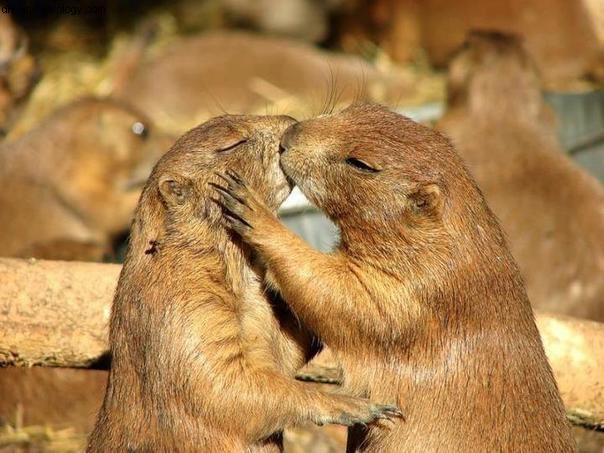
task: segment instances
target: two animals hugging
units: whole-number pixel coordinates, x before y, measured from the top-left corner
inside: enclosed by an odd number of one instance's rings
[[[348,451],[574,451],[574,441],[539,336],[523,283],[498,223],[451,142],[438,132],[374,104],[354,104],[341,112],[298,122],[287,116],[222,116],[209,121],[183,135],[158,162],[144,188],[132,223],[131,240],[114,301],[110,327],[112,365],[105,398],[87,451],[282,451],[282,429],[307,422],[349,425]],[[329,255],[313,250],[280,222],[275,213],[294,184],[341,229],[338,248]],[[343,367],[344,383],[340,390],[330,393],[294,379],[295,373],[318,352],[318,343],[327,345]]]

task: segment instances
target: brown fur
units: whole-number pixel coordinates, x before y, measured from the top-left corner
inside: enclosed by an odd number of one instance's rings
[[[223,116],[210,121],[185,134],[157,164],[143,192],[132,227],[130,248],[121,274],[113,307],[110,329],[112,364],[106,397],[88,451],[130,450],[175,451],[245,451],[280,448],[279,429],[306,421],[347,424],[370,421],[395,413],[392,407],[372,405],[366,400],[321,392],[293,379],[294,372],[310,357],[309,336],[294,320],[277,298],[268,296],[263,285],[263,271],[255,265],[248,248],[236,241],[220,223],[220,209],[211,199],[209,183],[219,181],[214,170],[238,169],[261,194],[273,214],[291,189],[279,166],[278,145],[281,134],[293,121],[287,117]]]
[[[301,122],[289,128],[282,140],[282,168],[304,193],[341,228],[341,245],[333,255],[311,250],[302,240],[291,234],[245,185],[230,179],[229,195],[223,195],[222,202],[230,216],[224,218],[258,252],[290,307],[334,352],[344,368],[344,388],[354,394],[379,400],[395,398],[407,417],[388,430],[354,428],[349,439],[348,451],[403,452],[462,451],[571,452],[574,444],[557,388],[542,346],[519,271],[505,243],[501,229],[459,156],[444,136],[380,106],[354,105],[338,114]]]
[[[350,102],[357,97],[367,96],[386,102],[396,102],[405,93],[411,92],[412,87],[405,80],[381,73],[359,58],[323,52],[310,46],[294,41],[238,32],[214,32],[181,40],[165,50],[163,54],[143,65],[120,92],[122,97],[150,114],[155,121],[170,119],[181,126],[222,113],[253,113],[273,104],[276,100],[291,96],[320,110],[322,103]]]
[[[0,12],[0,133],[6,133],[14,122],[20,110],[33,88],[38,79],[39,73],[38,65],[34,58],[29,51],[28,39],[23,31],[15,25],[9,14]]]
[[[83,250],[86,244],[100,251],[108,249],[113,235],[127,230],[142,187],[153,165],[173,140],[156,131],[143,114],[119,102],[108,100],[86,99],[71,104],[57,111],[37,128],[16,141],[3,144],[0,148],[0,183],[3,189],[0,195],[0,209],[3,213],[4,221],[0,223],[0,252],[3,256],[34,257],[51,259],[64,258],[60,245],[74,247],[80,243]],[[136,121],[147,125],[148,133],[145,137],[136,135],[131,128]],[[92,258],[98,260],[103,257],[100,253]]]
[[[9,256],[98,261],[111,252],[111,239],[114,234],[128,229],[143,184],[153,165],[170,144],[171,138],[156,132],[143,115],[117,101],[88,99],[73,103],[55,113],[36,129],[14,142],[0,146],[0,210],[2,217],[0,224],[0,255]],[[106,373],[89,373],[84,370],[34,369],[0,370],[0,419],[13,424],[19,405],[23,410],[23,422],[27,424],[72,425],[81,430],[90,431],[101,402]],[[132,133],[131,126],[139,120],[148,126],[148,135],[144,138]]]
[[[449,69],[447,113],[437,126],[451,138],[466,161],[508,236],[512,253],[517,260],[526,283],[529,299],[538,308],[604,322],[604,189],[598,181],[571,161],[563,152],[557,140],[553,115],[542,100],[538,77],[529,58],[516,38],[508,35],[484,32],[471,34],[465,47],[457,54]]]
[[[347,7],[337,34],[344,48],[353,48],[351,44],[366,41],[374,42],[398,63],[409,64],[420,55],[427,55],[433,65],[446,66],[456,48],[463,43],[466,35],[471,29],[488,29],[517,34],[525,38],[527,49],[538,65],[546,81],[550,86],[568,88],[585,86],[579,80],[588,76],[600,83],[604,82],[604,4],[599,0],[480,0],[365,0],[343,0]]]

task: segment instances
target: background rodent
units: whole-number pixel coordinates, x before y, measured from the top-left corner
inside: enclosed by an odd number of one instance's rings
[[[145,115],[119,101],[88,98],[75,102],[54,113],[38,127],[15,141],[5,143],[0,146],[0,181],[4,189],[0,194],[0,208],[5,216],[0,228],[0,250],[3,255],[55,259],[65,259],[60,248],[49,247],[55,242],[88,244],[97,249],[108,249],[112,236],[128,229],[142,187],[153,165],[172,143],[172,138],[157,131]],[[39,249],[45,253],[35,253]]]
[[[360,104],[336,114],[296,123],[285,132],[282,142],[282,168],[310,200],[320,208],[341,228],[341,242],[335,254],[324,254],[313,250],[300,239],[288,231],[245,183],[232,178],[220,201],[229,214],[224,220],[259,254],[291,309],[328,345],[343,365],[345,390],[379,400],[395,398],[407,417],[388,431],[353,428],[348,440],[348,450],[389,451],[497,451],[574,451],[574,443],[557,388],[546,358],[518,268],[508,250],[501,229],[460,157],[443,135],[380,106]]]
[[[403,78],[392,74],[386,75],[359,57],[326,52],[296,41],[233,31],[218,31],[182,39],[166,49],[159,55],[142,64],[115,94],[145,111],[156,122],[190,126],[215,115],[226,113],[266,113],[266,109],[279,109],[278,102],[282,98],[285,103],[280,109],[306,106],[315,113],[338,102],[347,103],[359,98],[364,98],[393,103],[413,91],[413,85]],[[157,90],[159,84],[163,89]]]
[[[542,99],[539,80],[532,62],[517,37],[501,33],[473,32],[449,67],[447,112],[437,126],[451,138],[473,174],[508,236],[511,250],[520,267],[531,303],[537,308],[604,322],[604,235],[604,189],[598,181],[571,161],[563,152],[556,137],[556,128],[554,116]]]

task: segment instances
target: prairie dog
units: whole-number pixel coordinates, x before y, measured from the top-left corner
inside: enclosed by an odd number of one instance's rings
[[[350,431],[347,450],[384,452],[497,451],[575,451],[574,443],[552,372],[548,364],[520,274],[496,220],[467,169],[449,141],[442,134],[377,105],[358,104],[336,113],[290,125],[281,142],[283,170],[310,200],[340,226],[341,243],[333,255],[315,251],[284,227],[242,176],[229,177],[217,194],[226,212],[223,221],[257,252],[292,311],[332,350],[344,369],[344,388],[353,394],[376,400],[394,399],[406,415],[389,432],[357,426]]]

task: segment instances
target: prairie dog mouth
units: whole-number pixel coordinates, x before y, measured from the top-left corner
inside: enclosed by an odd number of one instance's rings
[[[288,180],[284,178],[284,180],[277,184],[275,192],[278,205],[282,204],[292,191],[293,185],[290,184]]]

